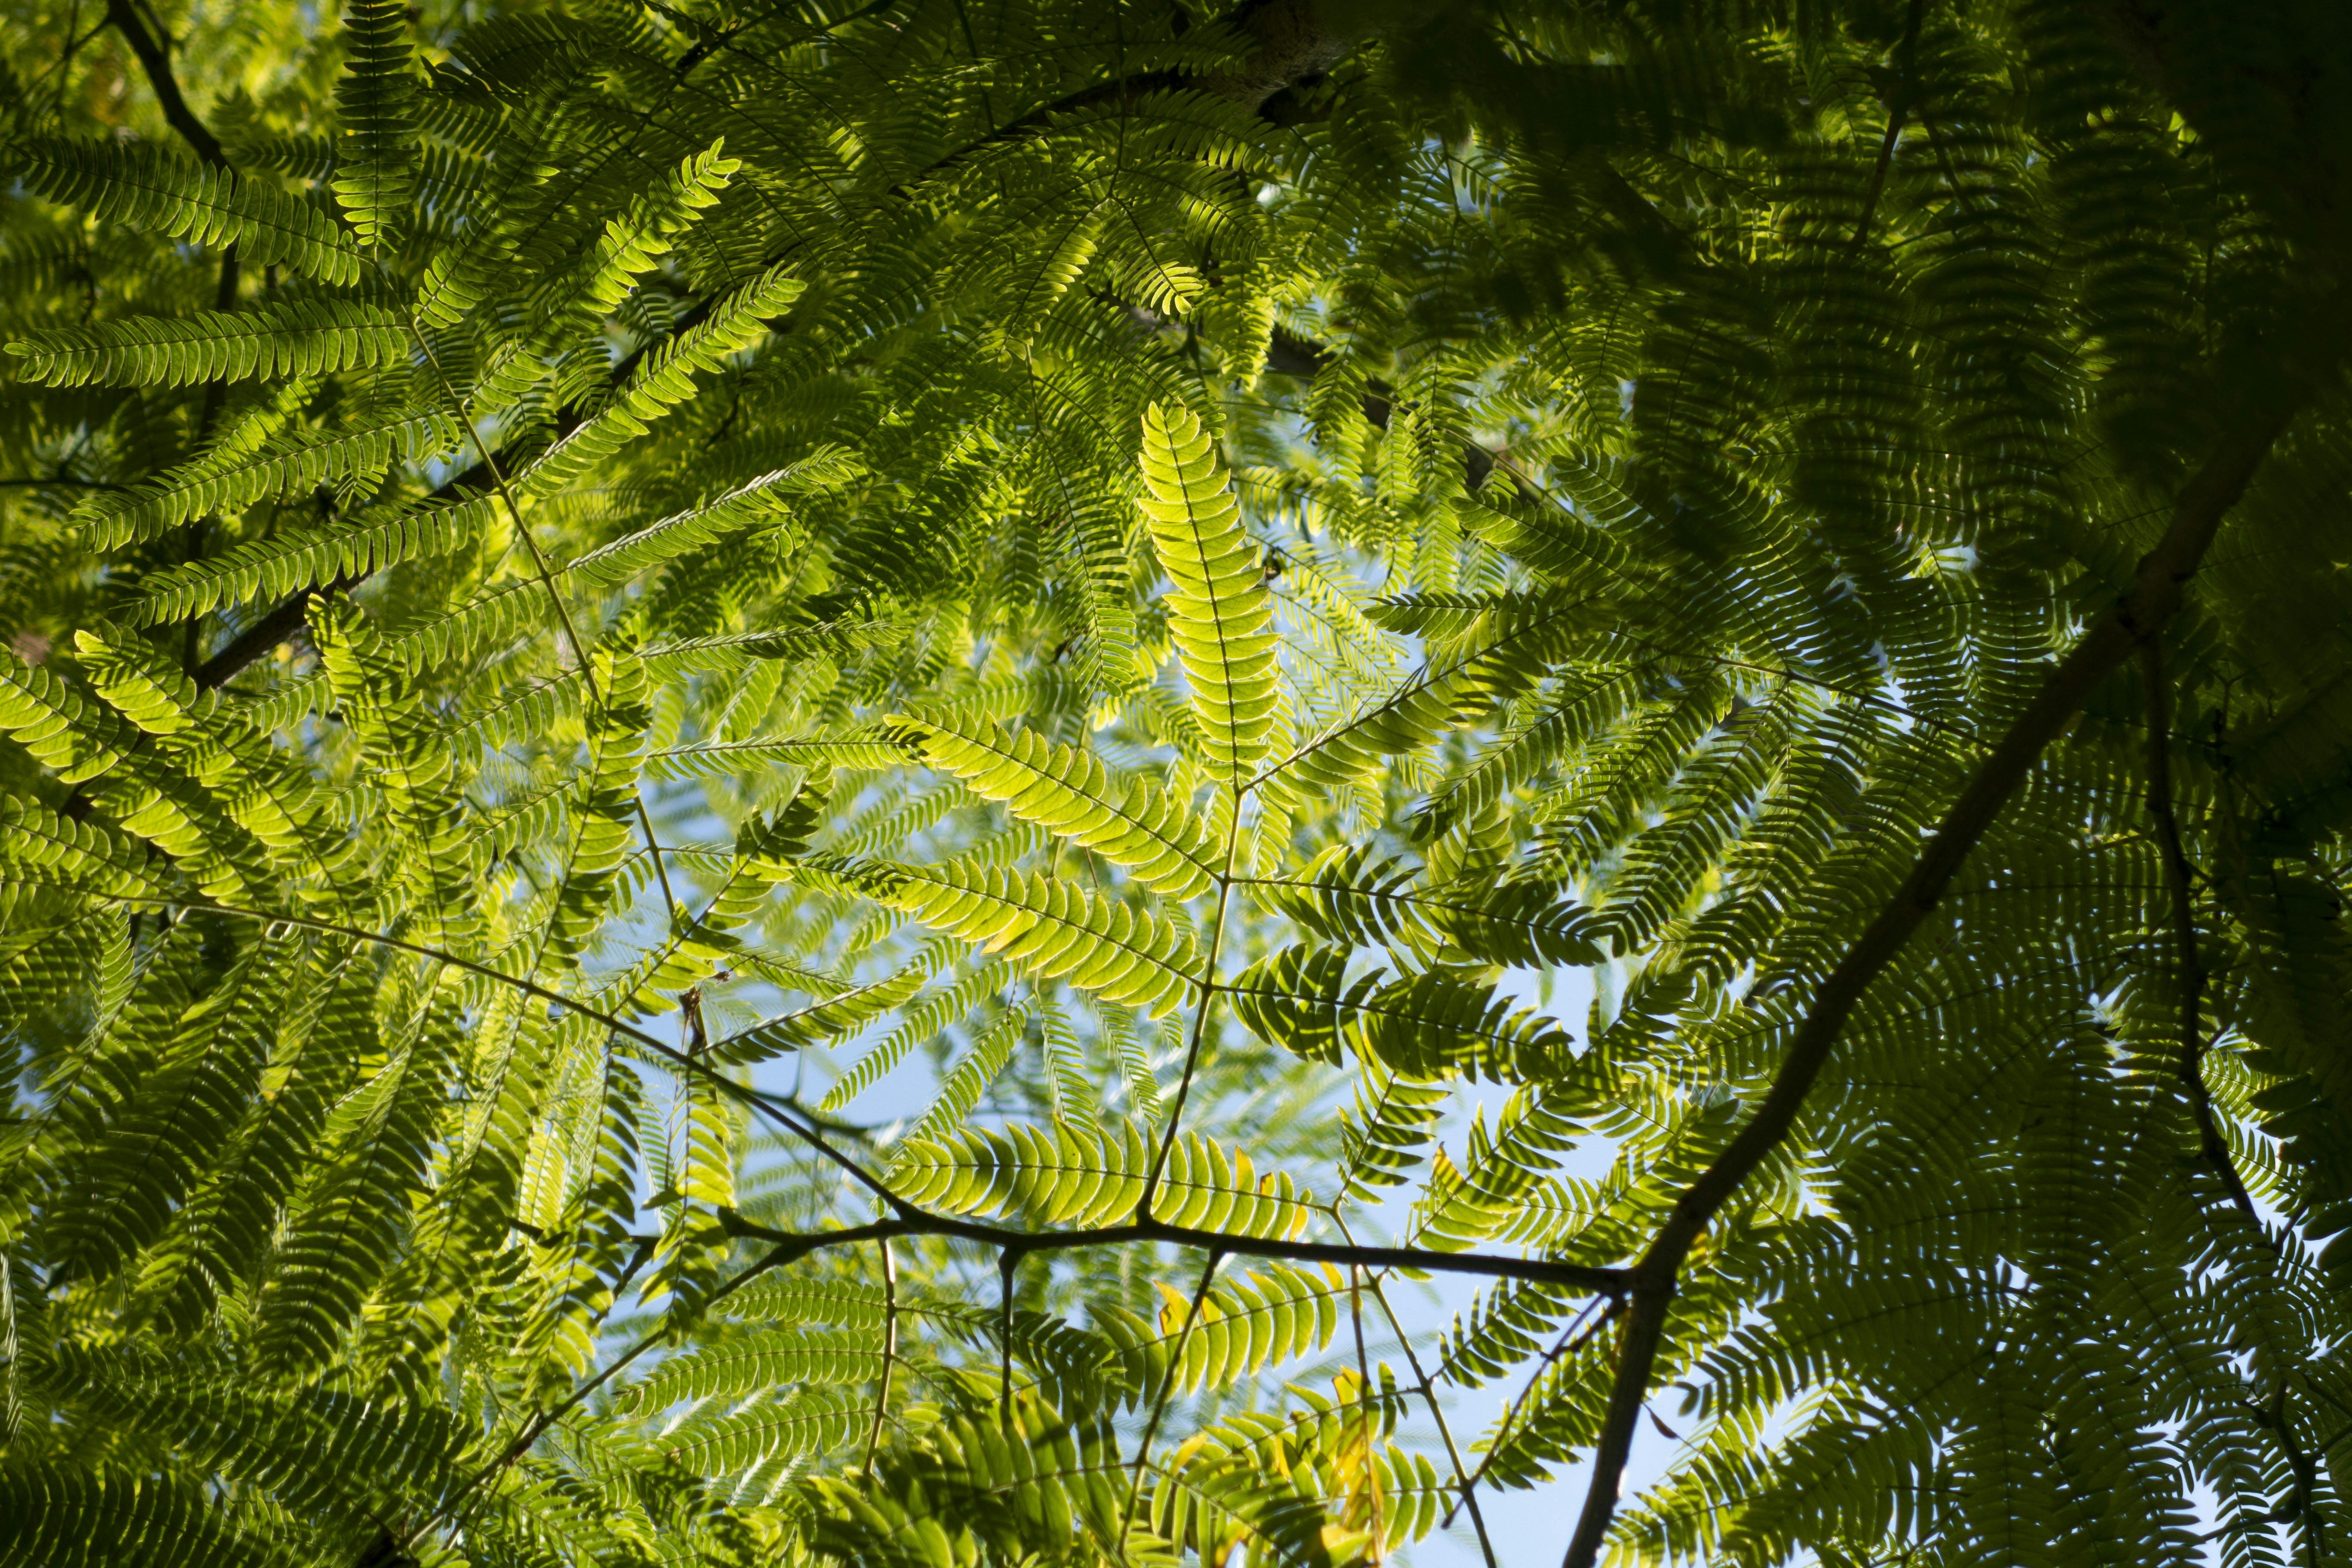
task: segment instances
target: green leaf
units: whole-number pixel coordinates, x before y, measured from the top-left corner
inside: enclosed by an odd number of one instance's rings
[[[0,1469],[0,1559],[66,1568],[101,1568],[133,1561],[163,1568],[219,1564],[226,1568],[277,1568],[304,1560],[263,1529],[247,1531],[216,1508],[203,1489],[175,1479],[53,1462]]]
[[[41,764],[56,771],[62,781],[74,784],[101,775],[119,763],[134,740],[131,729],[106,707],[89,701],[49,668],[25,663],[9,651],[0,650],[0,725]]]
[[[11,149],[14,163],[37,194],[84,209],[100,218],[151,230],[214,249],[235,245],[244,266],[285,266],[320,282],[347,286],[360,279],[362,256],[324,212],[310,203],[271,187],[260,179],[217,168],[164,149],[133,142],[40,138]]]
[[[1194,415],[1180,406],[1171,412],[1155,403],[1145,412],[1140,462],[1147,494],[1141,504],[1160,559],[1175,584],[1169,597],[1171,627],[1192,697],[1210,771],[1236,791],[1246,782],[1270,749],[1280,702],[1275,659],[1276,638],[1261,551],[1242,527],[1239,505],[1228,487],[1212,439]]]
[[[977,795],[1004,804],[1013,814],[1131,870],[1139,884],[1173,898],[1187,898],[1207,889],[1219,867],[1217,847],[1211,827],[1141,778],[1114,781],[1098,758],[967,715],[949,713],[893,720],[915,736],[926,761],[960,777]]]
[[[717,1474],[739,1471],[772,1458],[820,1454],[864,1435],[871,1416],[865,1401],[824,1387],[803,1386],[783,1391],[776,1397],[723,1415],[691,1421],[656,1438],[656,1453],[696,1474]]]
[[[407,327],[397,312],[383,307],[341,300],[313,300],[263,305],[240,312],[196,311],[186,315],[138,317],[93,326],[49,330],[7,344],[7,352],[26,361],[20,373],[28,380],[56,386],[98,384],[173,387],[197,383],[316,374],[398,363],[405,359],[412,345]]]
[[[1065,980],[1109,1002],[1156,1013],[1176,1009],[1201,982],[1200,955],[1191,936],[1152,915],[1045,875],[950,863],[937,867],[858,865],[845,869],[871,888],[875,898],[916,916],[942,932],[982,943],[985,951],[1044,980]]]
[[[401,462],[421,464],[459,451],[465,439],[456,421],[442,411],[407,408],[372,413],[335,428],[259,434],[257,438],[235,431],[204,456],[127,493],[98,499],[78,509],[74,519],[95,545],[111,547],[150,538],[214,510],[237,511],[265,499],[292,496],[362,475],[377,475]],[[313,388],[306,379],[289,384],[290,403]],[[174,583],[188,579],[205,562],[178,567]],[[143,597],[157,597],[157,581],[142,583]]]
[[[647,1377],[626,1387],[616,1396],[616,1408],[623,1415],[653,1415],[676,1403],[762,1394],[784,1385],[862,1384],[879,1376],[883,1366],[882,1340],[878,1333],[783,1328],[748,1334],[704,1350],[667,1359]]]
[[[1134,1125],[1106,1131],[1058,1126],[1050,1131],[1017,1124],[1001,1131],[974,1128],[906,1146],[893,1167],[908,1199],[951,1213],[1011,1215],[1035,1225],[1101,1226],[1128,1218],[1141,1196],[1152,1160],[1152,1145]],[[1163,1224],[1256,1237],[1296,1237],[1313,1214],[1313,1197],[1281,1172],[1259,1175],[1245,1152],[1227,1151],[1197,1134],[1185,1134],[1172,1143],[1153,1206],[1153,1218]]]
[[[1377,1058],[1391,1073],[1423,1079],[1452,1076],[1508,1083],[1559,1076],[1572,1061],[1569,1038],[1535,1009],[1513,1007],[1476,973],[1443,967],[1391,979],[1373,970],[1349,979],[1349,952],[1340,947],[1294,945],[1277,951],[1234,979],[1230,989],[1239,1016],[1260,1037],[1311,1059],[1338,1063],[1343,1047]]]

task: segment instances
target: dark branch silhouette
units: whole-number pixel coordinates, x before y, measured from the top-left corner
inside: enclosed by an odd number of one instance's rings
[[[2045,751],[2069,726],[2090,694],[2170,619],[2215,534],[2294,410],[2275,395],[2253,407],[2217,447],[2180,496],[2168,533],[2140,563],[2131,591],[2088,630],[2048,677],[2041,690],[1976,769],[1900,887],[1822,984],[1757,1111],[1727,1147],[1680,1195],[1670,1216],[1630,1273],[1631,1302],[1585,1504],[1564,1561],[1565,1568],[1592,1568],[1614,1515],[1621,1480],[1685,1258],[1710,1221],[1750,1173],[1781,1143],[1864,993],[1935,908],[1960,866]]]

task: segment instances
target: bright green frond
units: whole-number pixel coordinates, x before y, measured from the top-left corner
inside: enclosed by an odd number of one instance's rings
[[[173,387],[197,383],[316,374],[397,364],[410,353],[410,334],[396,311],[383,307],[335,300],[313,300],[262,306],[242,312],[201,311],[180,317],[152,316],[41,332],[7,343],[7,352],[25,360],[20,372],[30,380],[56,386],[106,385]]]
[[[1152,1145],[1131,1124],[1114,1132],[1013,1126],[1001,1132],[974,1129],[905,1148],[894,1167],[913,1201],[938,1205],[948,1212],[1007,1215],[1038,1225],[1099,1226],[1126,1219],[1142,1195],[1152,1161]],[[1312,1216],[1312,1199],[1284,1173],[1257,1173],[1245,1152],[1226,1152],[1207,1140],[1187,1135],[1172,1145],[1154,1198],[1153,1216],[1162,1224],[1257,1237],[1296,1237]]]
[[[982,944],[985,951],[1044,980],[1066,980],[1108,1001],[1152,1013],[1171,1011],[1186,1000],[1201,982],[1201,957],[1191,936],[1150,913],[1115,902],[1062,879],[998,868],[953,865],[875,868],[859,873],[873,879],[877,896],[944,932]]]
[[[925,759],[956,775],[982,798],[1003,803],[1015,815],[1129,869],[1141,885],[1176,899],[1204,891],[1221,866],[1211,827],[1141,778],[1115,785],[1100,761],[1081,752],[1046,742],[1033,734],[961,716],[929,715],[898,721],[917,735]]]
[[[158,148],[133,143],[41,139],[14,149],[14,161],[39,194],[111,220],[213,248],[234,245],[247,266],[283,266],[323,283],[348,285],[360,279],[362,257],[319,206],[254,179]]]
[[[1145,412],[1140,461],[1146,493],[1141,504],[1162,565],[1174,583],[1168,603],[1171,626],[1199,721],[1208,767],[1230,786],[1238,790],[1269,751],[1281,712],[1275,658],[1276,639],[1261,551],[1246,531],[1211,436],[1189,409],[1154,405]]]
[[[393,241],[406,214],[415,177],[415,117],[419,86],[412,71],[408,12],[392,0],[348,0],[344,14],[345,72],[335,89],[341,130],[337,141],[334,194],[362,246],[376,248]]]

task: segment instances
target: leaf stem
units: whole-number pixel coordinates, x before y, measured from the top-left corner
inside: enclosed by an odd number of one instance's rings
[[[184,909],[322,931],[443,963],[579,1013],[627,1037],[677,1067],[704,1076],[715,1089],[798,1137],[898,1212],[918,1213],[865,1167],[840,1152],[813,1128],[795,1119],[807,1113],[787,1097],[770,1095],[735,1082],[703,1062],[610,1013],[528,980],[441,949],[314,917],[250,910],[210,901],[169,899],[152,894],[95,894],[117,903]]]
[[[1442,1405],[1435,1396],[1433,1378],[1423,1369],[1413,1345],[1387,1298],[1381,1277],[1375,1273],[1368,1281],[1376,1304],[1380,1307],[1410,1366],[1446,1450],[1463,1501],[1468,1510],[1486,1568],[1499,1568],[1475,1491],[1475,1480],[1468,1470]],[[1341,1215],[1333,1215],[1344,1237],[1352,1244],[1352,1233]]]
[[[488,474],[516,533],[530,554],[537,578],[546,593],[576,665],[590,701],[610,720],[610,707],[594,676],[589,652],[579,635],[562,595],[555,584],[551,569],[517,501],[503,469],[487,446],[464,398],[458,395],[424,333],[411,319],[407,329],[459,417],[459,422]],[[635,815],[646,840],[665,901],[665,926],[674,935],[681,911],[667,875],[665,858],[640,787],[631,791]]]
[[[1915,80],[1916,47],[1927,0],[1909,0],[1905,33],[1898,50],[1900,71],[1897,85],[1886,102],[1888,119],[1850,250],[1858,254],[1865,244],[1878,201],[1882,195],[1891,163],[1916,89]]]
[[[1363,1326],[1362,1303],[1365,1272],[1360,1264],[1350,1267],[1350,1314],[1360,1381],[1360,1430],[1368,1493],[1370,1504],[1371,1539],[1370,1552],[1374,1565],[1383,1560],[1385,1535],[1382,1506],[1372,1430],[1371,1385]]]
[[[1224,1254],[1213,1248],[1190,1302],[1147,1424],[1139,1438],[1129,1490],[1122,1513],[1121,1527],[1112,1556],[1114,1561],[1123,1561],[1152,1445],[1182,1367],[1182,1361],[1204,1300]]]
[[[1216,875],[1218,896],[1215,913],[1202,963],[1202,977],[1183,1068],[1162,1134],[1135,1211],[1139,1223],[1150,1224],[1152,1200],[1177,1136],[1199,1059],[1215,994],[1221,988],[1215,981],[1235,880],[1234,873],[1241,827],[1244,788],[1236,787],[1225,797],[1230,813],[1222,870]]]
[[[897,1356],[898,1325],[897,1267],[890,1237],[877,1238],[883,1268],[885,1303],[884,1348],[880,1384],[862,1469],[870,1481],[873,1475],[891,1391]]]
[[[1015,1276],[1024,1254],[1020,1247],[1009,1245],[1000,1248],[998,1266],[1000,1279],[999,1323],[1000,1352],[999,1421],[1009,1436],[1012,1428],[1012,1404],[1013,1305]]]

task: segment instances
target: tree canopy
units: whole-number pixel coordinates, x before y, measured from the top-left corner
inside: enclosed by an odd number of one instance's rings
[[[2323,0],[6,0],[0,39],[0,1564],[1351,1564],[1404,1561],[1444,1528],[1492,1563],[2321,1564],[2352,1553],[2352,416],[2339,369],[2352,326],[2352,18]],[[1552,1490],[1557,1540],[1497,1540],[1481,1500]],[[1619,1495],[1638,1430],[1663,1458]]]

